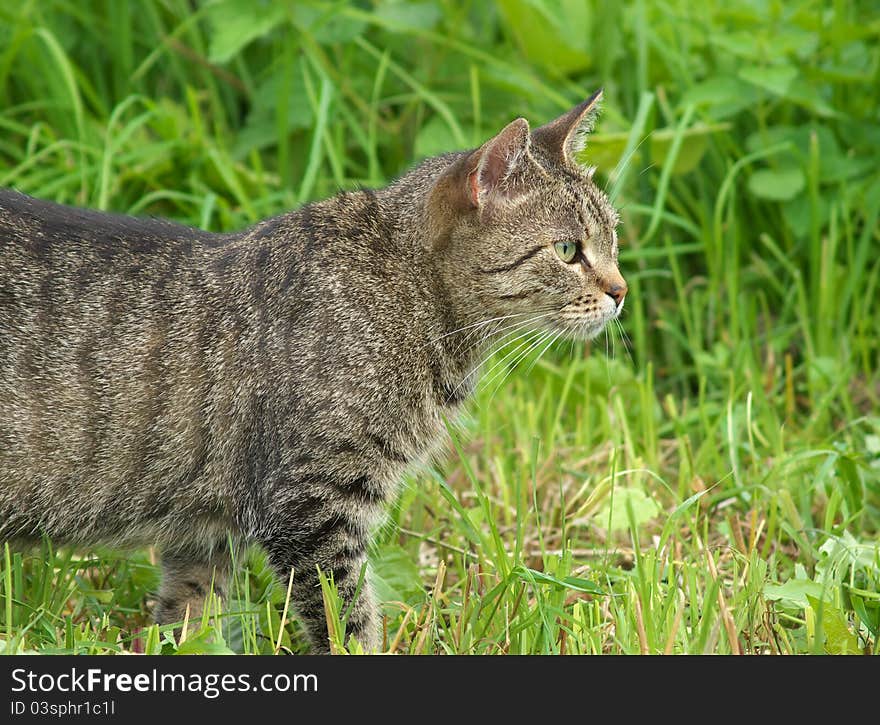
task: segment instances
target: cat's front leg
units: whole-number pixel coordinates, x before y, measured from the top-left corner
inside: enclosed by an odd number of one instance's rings
[[[372,517],[361,507],[341,506],[338,498],[303,495],[280,507],[275,503],[267,533],[260,537],[260,544],[267,550],[272,565],[282,583],[286,584],[292,568],[294,573],[291,602],[310,639],[313,653],[330,653],[330,647],[322,592],[318,570],[333,578],[343,605],[343,613],[347,611],[345,642],[353,635],[367,652],[377,652],[381,645],[378,611],[371,588],[369,573],[365,569]]]
[[[219,540],[213,546],[195,545],[166,548],[162,554],[162,580],[158,594],[154,617],[159,625],[181,622],[188,617],[191,629],[197,627],[209,592],[221,598],[225,596],[225,588],[230,566],[230,556],[226,540]]]

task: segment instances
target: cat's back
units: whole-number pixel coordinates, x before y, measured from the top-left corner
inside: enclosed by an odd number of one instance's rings
[[[201,248],[213,248],[223,244],[229,236],[210,233],[164,219],[137,217],[69,206],[32,197],[10,189],[0,189],[0,271],[23,274],[29,271],[23,265],[54,266],[53,272],[60,273],[79,260],[92,262],[94,273],[113,266],[124,266],[139,262],[141,271],[146,259],[190,255]]]
[[[213,255],[220,254],[233,235],[214,234],[159,218],[143,218],[74,207],[34,198],[12,190],[0,189],[0,363],[6,363],[0,374],[8,382],[12,375],[27,375],[31,381],[63,371],[55,363],[74,347],[85,353],[114,353],[116,358],[142,350],[149,331],[161,328],[167,333],[175,315],[207,303],[202,287],[211,281],[204,273]]]
[[[212,315],[216,316],[218,281],[206,274],[211,259],[222,252],[235,236],[212,234],[161,219],[138,218],[66,206],[0,189],[0,488],[8,506],[19,496],[45,496],[57,508],[73,509],[86,483],[109,497],[112,487],[162,477],[176,483],[194,477],[204,464],[204,402],[211,390]]]

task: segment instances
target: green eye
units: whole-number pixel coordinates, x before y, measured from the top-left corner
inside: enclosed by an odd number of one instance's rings
[[[566,241],[562,242],[556,242],[554,246],[556,252],[562,261],[569,263],[575,259],[578,250],[576,242]]]

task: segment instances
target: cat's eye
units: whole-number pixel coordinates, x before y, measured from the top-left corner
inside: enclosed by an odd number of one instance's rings
[[[573,262],[577,254],[578,248],[576,243],[571,241],[561,241],[554,244],[555,250],[561,260],[567,263]]]

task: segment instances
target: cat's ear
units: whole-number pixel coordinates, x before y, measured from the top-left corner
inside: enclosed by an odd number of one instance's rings
[[[499,193],[509,195],[513,192],[512,185],[506,183],[514,174],[527,153],[530,141],[529,123],[523,118],[517,118],[506,126],[503,130],[476,150],[469,158],[469,170],[467,174],[467,195],[471,204],[476,207],[481,207],[487,199]]]
[[[587,136],[593,129],[604,91],[600,89],[585,101],[558,118],[535,130],[532,134],[533,143],[540,145],[559,162],[565,165],[572,165],[591,176],[593,169],[586,167],[577,160],[577,154],[586,147]]]

